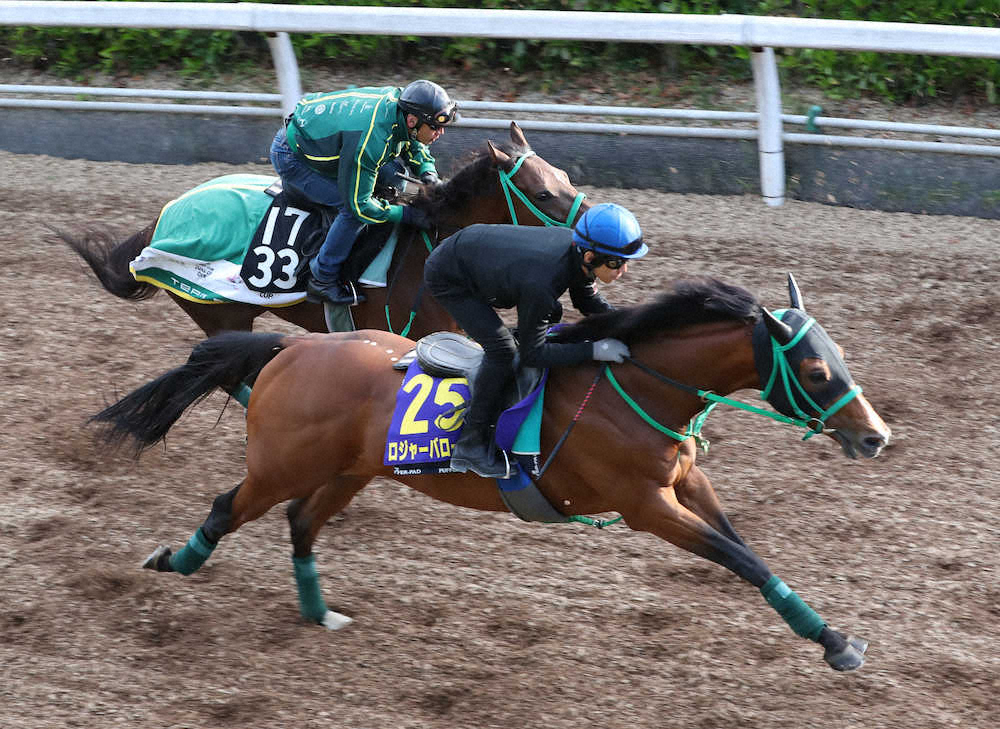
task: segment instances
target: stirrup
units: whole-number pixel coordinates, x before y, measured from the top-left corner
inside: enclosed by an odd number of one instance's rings
[[[495,478],[506,479],[511,477],[511,464],[506,452],[494,448],[493,453],[499,451],[500,457],[495,458],[494,462],[490,464],[496,467],[488,469],[481,463],[459,456],[457,457],[453,455],[449,464],[452,469],[459,472],[463,472],[471,471],[477,475],[484,478]]]
[[[365,301],[366,297],[359,292],[352,281],[340,281],[330,284],[324,285],[317,283],[315,279],[310,279],[306,291],[311,295],[319,299],[333,304],[353,306]]]

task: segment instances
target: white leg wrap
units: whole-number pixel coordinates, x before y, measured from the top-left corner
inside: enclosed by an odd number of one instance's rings
[[[332,611],[328,610],[325,615],[321,623],[323,626],[331,630],[338,630],[348,625],[353,622],[353,619],[345,615]]]

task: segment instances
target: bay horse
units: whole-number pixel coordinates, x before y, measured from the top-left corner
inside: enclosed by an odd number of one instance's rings
[[[430,246],[461,228],[474,223],[503,223],[570,226],[590,206],[573,186],[564,170],[554,167],[532,151],[521,129],[513,121],[510,126],[510,144],[490,142],[442,185],[429,191],[421,189],[410,203],[425,210],[437,227],[433,241],[412,235],[407,245],[398,247],[387,276],[389,287],[366,289],[367,301],[350,308],[355,327],[402,331],[416,338],[435,331],[454,330],[456,325],[444,309],[429,295],[422,296],[423,266]],[[77,236],[58,230],[56,234],[88,264],[106,291],[127,301],[148,299],[161,289],[148,281],[137,281],[128,266],[151,241],[156,225],[156,221],[122,241],[95,230]],[[255,317],[267,311],[310,332],[328,332],[322,303],[306,300],[290,306],[265,307],[241,302],[208,303],[184,297],[168,289],[168,294],[209,337],[223,331],[251,331]]]
[[[823,645],[825,662],[838,671],[861,666],[868,641],[832,629],[749,548],[727,518],[706,474],[696,464],[697,421],[707,402],[726,402],[807,428],[806,438],[822,432],[837,441],[848,458],[875,458],[887,444],[891,432],[850,376],[839,347],[804,309],[798,287],[789,276],[790,308],[771,313],[744,289],[709,278],[681,281],[657,301],[586,318],[556,333],[561,342],[621,338],[633,352],[625,364],[594,363],[552,370],[548,375],[541,428],[542,458],[558,450],[536,483],[543,496],[565,516],[618,512],[631,529],[650,533],[724,567],[756,587],[796,634]],[[257,374],[247,415],[246,477],[235,488],[217,497],[206,520],[180,551],[157,547],[143,566],[187,575],[199,568],[224,537],[286,500],[301,615],[308,620],[336,629],[351,619],[328,610],[320,591],[312,545],[321,527],[375,477],[392,478],[438,500],[475,510],[506,511],[496,482],[468,473],[399,475],[383,464],[387,430],[403,375],[390,365],[415,342],[390,333],[372,330],[325,335],[225,333],[196,345],[187,363],[160,376],[94,416],[110,442],[133,438],[138,452],[162,439],[185,409],[214,390]],[[726,394],[756,387],[777,412],[726,399]]]

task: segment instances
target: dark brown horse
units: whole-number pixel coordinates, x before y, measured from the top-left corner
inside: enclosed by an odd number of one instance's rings
[[[472,223],[515,223],[529,225],[569,225],[588,207],[563,170],[557,169],[533,152],[519,127],[512,121],[510,131],[511,143],[497,146],[491,142],[445,184],[428,193],[421,191],[411,203],[426,210],[436,225],[436,236],[438,240]],[[414,236],[406,246],[400,246],[387,276],[392,286],[367,290],[367,301],[350,309],[355,327],[402,331],[409,323],[408,334],[417,338],[433,331],[453,329],[455,324],[445,310],[428,295],[421,296],[423,267],[428,251],[421,236]],[[119,243],[105,234],[89,233],[78,237],[61,231],[57,234],[88,263],[105,289],[119,298],[137,300],[149,298],[160,290],[150,282],[136,280],[128,266],[151,241],[157,221]],[[318,302],[304,301],[290,306],[266,307],[237,302],[205,303],[167,291],[173,299],[208,336],[227,330],[251,331],[254,319],[266,311],[313,332],[327,332],[323,308]]]
[[[803,309],[798,289],[789,277],[792,308],[771,314],[743,289],[710,279],[681,282],[658,302],[587,318],[556,335],[570,341],[616,337],[629,344],[633,356],[623,365],[583,365],[550,372],[545,396],[541,436],[542,458],[551,455],[572,423],[576,424],[536,484],[542,493],[565,516],[618,511],[630,528],[648,532],[725,567],[755,586],[798,635],[824,645],[824,659],[836,670],[850,670],[862,665],[867,642],[832,629],[745,544],[725,515],[708,478],[695,463],[697,439],[689,429],[709,401],[738,404],[724,395],[747,388],[759,388],[778,412],[742,406],[807,428],[807,435],[828,434],[850,458],[877,456],[890,439],[889,429],[855,385],[835,343]],[[383,463],[387,429],[403,374],[390,366],[414,342],[385,332],[367,331],[332,335],[224,334],[198,344],[186,364],[167,373],[94,416],[109,427],[110,440],[133,436],[140,450],[162,439],[184,410],[218,385],[225,386],[258,372],[247,416],[246,478],[235,488],[217,498],[204,524],[178,553],[161,546],[147,560],[146,567],[189,574],[202,565],[221,538],[286,500],[301,613],[309,620],[336,628],[350,620],[328,610],[320,594],[312,548],[319,529],[376,476],[393,478],[436,499],[475,510],[506,510],[496,483],[471,474],[397,475]]]

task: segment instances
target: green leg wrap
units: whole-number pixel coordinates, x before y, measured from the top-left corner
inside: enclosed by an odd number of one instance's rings
[[[173,570],[184,575],[189,575],[201,567],[211,554],[217,545],[210,543],[204,536],[200,527],[182,549],[170,557],[169,562]]]
[[[773,576],[759,589],[766,600],[788,624],[797,635],[813,641],[817,641],[822,630],[826,624],[814,610],[809,606],[777,576]]]
[[[233,394],[233,397],[246,408],[248,407],[250,396],[252,391],[251,388],[244,383],[240,383],[240,385]]]
[[[321,594],[318,575],[315,562],[315,556],[311,554],[302,558],[292,557],[301,614],[305,619],[321,624],[328,610]]]

